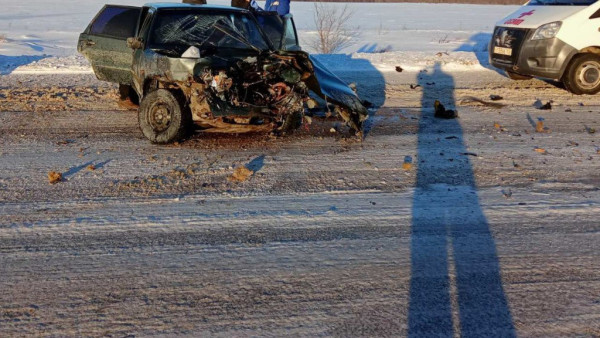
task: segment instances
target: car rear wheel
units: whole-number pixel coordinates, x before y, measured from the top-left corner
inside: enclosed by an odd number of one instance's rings
[[[514,72],[508,71],[506,71],[507,76],[511,79],[520,81],[521,80],[528,80],[532,79],[532,76],[522,75]]]
[[[577,95],[585,94],[592,95],[600,92],[600,56],[593,54],[582,54],[577,56],[572,60],[567,69],[563,78],[563,83],[570,92]]]
[[[161,144],[165,144],[175,142],[185,137],[191,125],[191,115],[188,108],[178,99],[177,94],[165,89],[159,89],[151,92],[142,99],[138,113],[138,117],[140,128],[145,137],[154,143]]]

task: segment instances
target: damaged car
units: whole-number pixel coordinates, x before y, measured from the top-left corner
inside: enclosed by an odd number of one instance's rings
[[[120,84],[120,93],[139,103],[138,115],[141,131],[153,143],[165,144],[181,140],[194,126],[209,131],[240,133],[251,131],[272,131],[283,134],[300,126],[306,109],[317,105],[311,94],[323,98],[328,110],[337,113],[360,137],[363,122],[368,118],[367,110],[351,88],[299,47],[297,35],[291,14],[280,18],[276,13],[258,12],[223,6],[166,3],[162,4],[148,4],[142,7],[107,5],[99,12],[79,38],[78,51],[88,59],[98,79]]]

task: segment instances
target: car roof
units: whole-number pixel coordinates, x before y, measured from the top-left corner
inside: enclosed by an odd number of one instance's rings
[[[213,9],[220,10],[231,10],[243,12],[247,11],[247,10],[239,8],[228,6],[208,4],[201,5],[197,4],[178,3],[168,2],[162,3],[148,3],[143,6],[158,9],[168,9],[191,8]]]

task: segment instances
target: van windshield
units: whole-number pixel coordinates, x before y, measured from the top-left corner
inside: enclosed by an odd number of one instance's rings
[[[527,4],[529,5],[546,6],[588,6],[593,4],[597,2],[597,0],[532,0]]]

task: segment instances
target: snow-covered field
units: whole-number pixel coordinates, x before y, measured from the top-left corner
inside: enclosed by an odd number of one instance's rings
[[[480,61],[486,63],[487,56],[476,55],[484,53],[494,23],[514,10],[516,6],[494,6],[447,4],[393,4],[354,3],[348,4],[354,13],[350,26],[361,32],[350,46],[341,51],[354,57],[372,60],[374,65],[382,71],[393,71],[399,60],[407,71],[422,69],[440,58],[435,53],[443,53],[444,64],[448,69],[461,70],[481,70]],[[50,1],[36,0],[29,1],[3,0],[0,18],[0,36],[5,36],[4,42],[0,42],[0,73],[29,73],[34,72],[57,73],[77,73],[90,71],[86,61],[76,55],[76,43],[79,34],[104,4],[104,0],[77,1],[73,0]],[[310,42],[315,36],[314,3],[298,2],[291,5],[303,47],[310,51]],[[148,1],[139,0],[123,0],[118,4],[141,5]],[[215,0],[209,3],[226,5],[229,1]],[[346,6],[340,2],[328,6]]]

